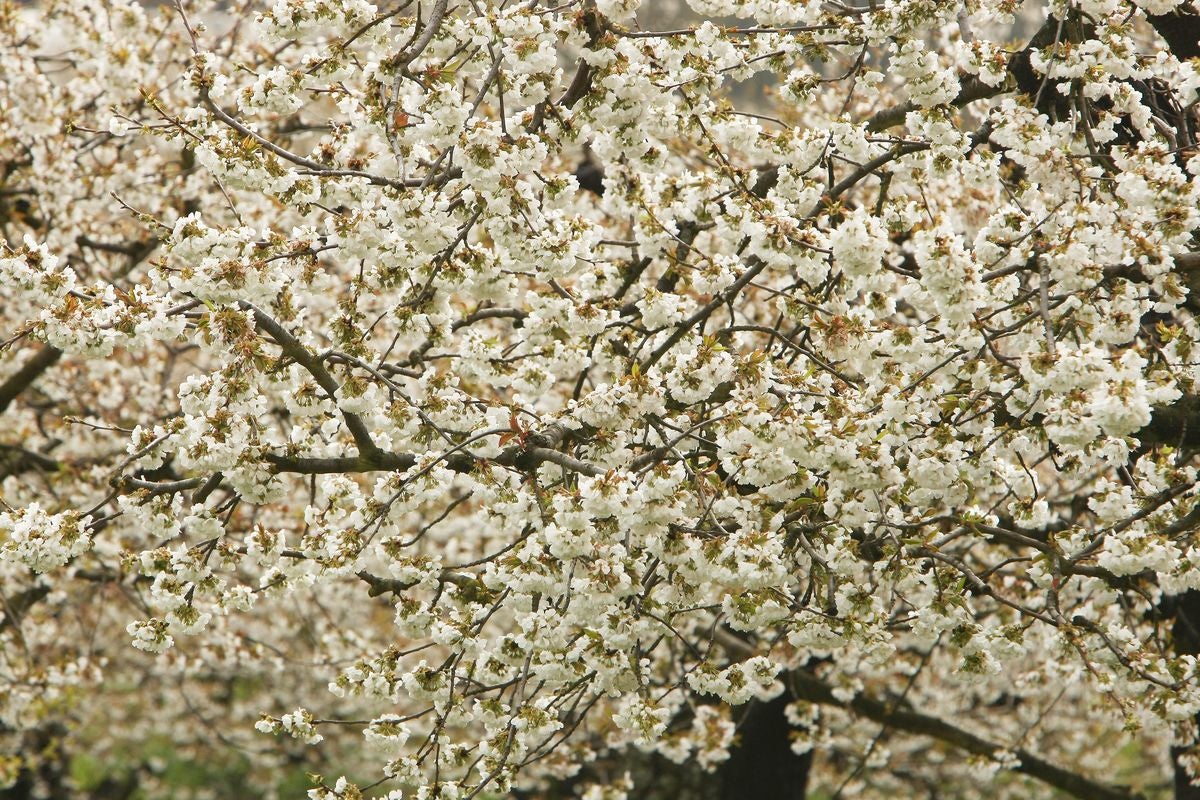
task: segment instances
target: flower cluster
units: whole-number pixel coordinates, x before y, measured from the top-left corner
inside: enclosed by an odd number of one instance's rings
[[[50,515],[35,502],[16,510],[0,514],[0,557],[23,564],[35,573],[44,573],[66,564],[70,559],[87,551],[92,544],[87,529],[91,519],[71,510]]]
[[[866,4],[752,0],[368,3],[355,0],[183,3],[160,15],[127,1],[62,0],[0,12],[0,784],[25,781],[46,797],[70,791],[56,753],[83,747],[99,762],[164,738],[211,761],[225,748],[257,753],[249,790],[266,794],[297,764],[313,775],[310,797],[649,796],[661,767],[673,789],[741,768],[758,735],[818,792],[841,796],[977,795],[1114,797],[1110,752],[1122,746],[1149,781],[1189,780],[1200,759],[1198,508],[1200,436],[1200,170],[1196,51],[1174,32],[1197,17],[1174,0]],[[169,775],[138,769],[144,795],[173,795]]]

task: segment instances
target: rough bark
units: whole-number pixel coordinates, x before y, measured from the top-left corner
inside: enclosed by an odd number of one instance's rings
[[[812,761],[812,752],[797,756],[790,747],[790,726],[785,715],[785,708],[795,698],[786,693],[768,702],[752,702],[745,708],[738,723],[738,743],[720,771],[721,800],[804,800]]]
[[[1180,655],[1200,655],[1200,592],[1192,590],[1174,598],[1169,598],[1164,604],[1166,610],[1174,610],[1174,619],[1172,631],[1176,653]],[[1178,758],[1190,747],[1176,747],[1171,748],[1172,762],[1174,766],[1174,800],[1200,800],[1200,785],[1193,784],[1185,769],[1179,765]],[[1200,725],[1200,717],[1196,722]]]
[[[1100,782],[1053,764],[1034,754],[1022,749],[1011,750],[998,742],[991,741],[937,718],[911,710],[897,703],[880,700],[861,693],[848,701],[838,699],[829,685],[804,670],[798,670],[790,676],[791,688],[801,700],[842,707],[858,715],[900,731],[931,737],[965,752],[988,757],[1009,751],[1019,762],[1014,771],[1032,777],[1081,800],[1132,800],[1141,796],[1127,787]]]
[[[1147,15],[1148,21],[1167,44],[1172,54],[1182,61],[1192,58],[1200,57],[1200,19],[1193,5],[1189,3],[1167,14]]]
[[[3,413],[14,399],[27,388],[43,373],[57,362],[62,355],[62,351],[52,346],[46,345],[25,362],[20,369],[0,385],[0,413]]]

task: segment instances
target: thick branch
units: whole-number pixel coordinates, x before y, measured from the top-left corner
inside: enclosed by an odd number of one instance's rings
[[[17,446],[0,443],[0,478],[21,473],[33,469],[37,469],[49,472],[56,472],[61,468],[61,464],[56,460],[48,456]]]
[[[1166,14],[1146,15],[1151,25],[1167,44],[1172,54],[1182,62],[1200,56],[1200,18],[1191,4],[1186,4]]]
[[[560,451],[541,447],[531,447],[524,452],[524,456],[536,463],[551,462],[572,471],[594,477],[605,475],[604,469],[578,459]]]
[[[273,467],[275,472],[284,473],[313,474],[344,474],[377,471],[392,471],[408,469],[416,463],[416,457],[410,454],[397,454],[383,452],[379,458],[372,459],[361,456],[345,457],[297,457],[272,454],[263,455],[263,459]]]
[[[13,375],[0,386],[0,413],[4,412],[13,400],[51,366],[57,362],[62,355],[62,351],[55,347],[46,344]]]
[[[4,613],[3,617],[0,621],[0,633],[7,628],[18,624],[26,612],[46,597],[50,591],[49,587],[41,583],[33,587],[20,592],[11,598],[7,598],[0,594],[0,604]]]
[[[357,577],[369,585],[368,596],[375,597],[389,593],[400,595],[405,591],[417,585],[418,581],[403,581],[396,579],[377,576],[364,570],[356,573]],[[437,579],[439,583],[453,583],[461,588],[478,584],[478,580],[472,575],[447,570],[440,573]]]
[[[274,319],[251,304],[242,302],[241,307],[252,311],[257,325],[266,331],[279,346],[284,354],[305,368],[332,400],[337,404],[338,383],[315,355]],[[358,415],[344,410],[343,418],[362,456],[373,462],[379,461],[386,454],[374,443],[366,426]],[[396,467],[384,467],[391,469]]]
[[[430,17],[416,41],[403,53],[396,60],[395,66],[400,70],[404,70],[424,52],[440,28],[448,7],[448,0],[436,0],[434,7],[431,12]]]
[[[297,457],[266,453],[263,457],[276,471],[305,474],[321,474],[408,470],[417,463],[417,456],[409,453],[393,453],[378,449],[371,454],[354,457]],[[606,469],[574,457],[556,448],[566,436],[565,428],[559,425],[551,425],[544,430],[528,434],[527,441],[520,445],[509,446],[491,461],[498,464],[529,471],[549,462],[578,473],[595,477],[605,475]],[[453,471],[463,473],[471,471],[477,464],[487,461],[462,451],[447,453],[440,461]]]
[[[1040,81],[1030,66],[1032,50],[1044,48],[1054,41],[1059,23],[1054,17],[1050,17],[1022,50],[1012,57],[1007,72],[1008,78],[1015,83],[1018,90],[1031,95],[1036,94]],[[991,86],[972,76],[964,78],[959,94],[949,103],[957,109],[977,100],[990,98],[1011,90],[1009,80],[1001,82],[995,86]],[[868,120],[867,129],[872,132],[880,132],[903,123],[908,113],[917,110],[917,106],[911,102],[906,103],[880,111]]]
[[[996,86],[990,86],[973,77],[964,82],[959,93],[950,103],[954,107],[959,108],[977,100],[993,97],[1005,91],[1003,82]],[[918,109],[918,106],[911,102],[907,102],[900,105],[885,109],[877,113],[867,121],[867,130],[873,132],[881,132],[904,122],[907,114]]]
[[[145,491],[152,495],[171,494],[187,491],[200,487],[204,483],[204,479],[197,477],[172,481],[155,482],[128,476],[113,481],[114,485],[121,486],[131,489]]]
[[[1127,788],[1098,782],[1050,763],[1023,749],[1010,750],[1002,745],[985,739],[934,717],[905,709],[895,708],[891,704],[860,694],[848,702],[837,699],[829,685],[802,669],[790,674],[790,684],[797,697],[810,702],[841,707],[861,716],[894,729],[930,737],[976,755],[992,757],[1011,752],[1020,762],[1013,770],[1035,778],[1083,800],[1131,800],[1139,796]]]
[[[357,177],[365,179],[373,185],[386,186],[402,190],[407,188],[411,183],[391,179],[358,170],[332,168],[294,153],[278,145],[244,125],[217,105],[205,90],[201,94],[201,99],[216,118],[243,136],[251,139],[259,144],[262,148],[295,165],[311,170],[311,174],[327,177]]]
[[[1150,423],[1135,434],[1143,445],[1166,445],[1174,447],[1200,447],[1200,395],[1185,395],[1170,405],[1154,409]]]

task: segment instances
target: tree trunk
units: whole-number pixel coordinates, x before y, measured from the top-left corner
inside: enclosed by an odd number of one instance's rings
[[[733,750],[730,759],[720,768],[721,800],[804,800],[812,759],[811,751],[802,755],[795,754],[790,747],[791,727],[785,716],[785,708],[794,699],[787,692],[766,703],[754,701],[746,707],[738,724],[739,742]]]
[[[1175,651],[1178,655],[1200,655],[1200,591],[1191,590],[1173,599],[1174,621],[1172,628]],[[1184,768],[1178,763],[1178,757],[1192,747],[1172,747],[1171,754],[1174,771],[1174,796],[1176,800],[1200,800],[1200,786],[1192,784],[1191,779]],[[1200,717],[1196,721],[1200,726]]]

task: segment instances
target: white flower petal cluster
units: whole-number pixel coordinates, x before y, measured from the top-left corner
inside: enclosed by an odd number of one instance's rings
[[[74,753],[108,765],[159,740],[212,762],[229,747],[256,754],[244,791],[265,796],[286,782],[302,750],[312,797],[653,796],[659,767],[677,785],[726,779],[768,718],[776,754],[800,756],[813,794],[904,798],[934,785],[946,796],[1110,796],[1116,747],[1150,786],[1180,781],[1199,764],[1196,617],[1200,420],[1200,174],[1194,50],[1173,33],[1195,17],[1178,2],[972,3],[723,0],[514,3],[500,0],[187,2],[167,15],[124,1],[59,0],[0,12],[0,747],[0,779],[46,797],[66,796]],[[171,771],[146,770],[140,792],[171,794]]]
[[[307,710],[303,708],[299,708],[292,712],[284,714],[278,719],[265,717],[254,724],[255,729],[261,732],[279,735],[287,735],[306,744],[317,744],[325,738],[316,732],[314,716]]]
[[[70,560],[86,552],[93,544],[88,530],[91,518],[72,510],[52,514],[48,513],[36,502],[16,510],[0,514],[0,558],[23,564],[36,573],[44,573],[66,564]]]

